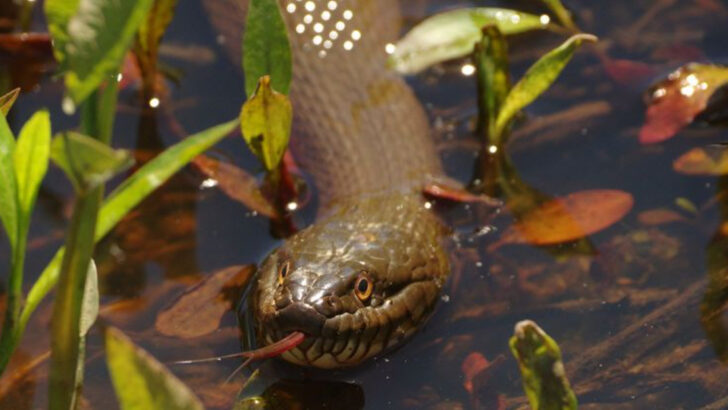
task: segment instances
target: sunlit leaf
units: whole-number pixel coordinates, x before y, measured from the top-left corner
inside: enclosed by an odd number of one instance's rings
[[[214,273],[203,281],[185,292],[170,306],[159,313],[155,323],[157,331],[167,336],[172,336],[182,338],[192,338],[201,336],[211,333],[217,329],[224,314],[232,310],[237,303],[243,289],[251,278],[255,268],[254,264],[246,266],[234,266],[226,268]]]
[[[2,96],[0,96],[0,113],[5,116],[6,116],[16,100],[20,92],[20,88],[16,88]]]
[[[689,175],[724,175],[728,174],[728,145],[718,144],[714,144],[703,147],[697,147],[690,150],[676,159],[673,163],[673,169],[679,173]]]
[[[243,42],[243,58],[242,65],[244,70],[246,91],[248,98],[252,98],[258,87],[258,79],[266,75],[270,76],[271,88],[283,94],[288,94],[292,73],[292,63],[290,46],[285,25],[276,0],[250,0],[248,4],[248,11]]]
[[[566,27],[577,32],[578,28],[575,24],[572,19],[571,14],[563,5],[560,0],[541,0],[556,16],[561,24]]]
[[[222,139],[238,126],[238,121],[234,120],[208,129],[190,136],[184,140],[168,148],[161,154],[140,168],[109,195],[104,202],[100,210],[96,227],[95,241],[97,241],[106,235],[126,214],[143,200],[153,191],[164,183],[175,173],[189,162],[193,158],[203,152]],[[58,279],[60,265],[65,249],[61,248],[56,253],[33,285],[27,297],[26,303],[22,311],[18,332],[22,333],[31,315],[41,301],[55,285]]]
[[[165,409],[184,410],[188,409],[193,410],[203,409],[202,403],[188,388],[163,365],[144,350],[137,346],[119,330],[109,326],[105,332],[106,359],[121,410]]]
[[[115,150],[104,144],[90,137],[74,132],[64,132],[53,139],[51,151],[51,157],[56,164],[63,169],[77,190],[87,190],[104,183],[118,173],[130,167],[133,163],[133,159],[129,152],[124,150]]]
[[[699,213],[698,207],[696,206],[694,202],[687,198],[683,197],[679,197],[674,200],[676,206],[677,206],[685,211],[694,215],[698,215]]]
[[[509,341],[510,349],[518,362],[522,377],[523,387],[532,409],[549,410],[577,410],[577,401],[566,376],[560,349],[556,342],[539,327],[536,323],[526,319],[516,324],[513,337]]]
[[[481,29],[489,24],[496,25],[504,35],[509,35],[546,27],[538,16],[507,9],[495,8],[469,8],[449,11],[437,14],[424,20],[407,33],[395,46],[394,51],[389,60],[389,65],[402,74],[414,74],[434,64],[448,60],[469,55],[473,50],[474,46],[482,37]]]
[[[0,217],[12,248],[15,248],[17,240],[17,229],[18,219],[17,210],[18,206],[17,201],[17,186],[15,172],[13,165],[13,155],[15,148],[15,140],[13,134],[8,125],[4,115],[0,115]]]
[[[288,97],[272,89],[270,85],[270,79],[267,75],[260,79],[257,89],[250,99],[243,105],[240,116],[241,130],[245,140],[251,150],[269,171],[275,169],[281,160],[288,145],[291,130],[292,118],[292,108]]]
[[[570,60],[582,41],[594,42],[598,39],[594,36],[589,34],[577,34],[568,39],[560,46],[546,54],[533,64],[513,88],[504,101],[496,120],[495,134],[500,137],[512,119],[519,111],[527,106],[551,86]]]
[[[605,229],[623,218],[633,206],[633,196],[626,192],[615,190],[588,190],[576,192],[564,197],[554,199],[543,204],[524,215],[512,226],[503,233],[499,243],[527,243],[535,245],[549,245],[572,241]]]
[[[124,56],[135,33],[146,17],[153,0],[116,1],[112,0],[49,0],[52,5],[46,4],[46,11],[50,26],[56,28],[51,30],[57,48],[56,54],[66,67],[65,83],[69,94],[76,104],[82,101],[104,81],[117,74]]]
[[[728,82],[728,67],[692,63],[682,67],[672,73],[664,80],[652,87],[650,91],[651,95],[646,115],[646,120],[639,133],[639,141],[644,144],[648,144],[660,142],[670,138],[686,125],[690,124],[698,114],[704,110],[712,94],[720,87]]]
[[[483,36],[481,40],[476,43],[473,55],[478,81],[478,129],[480,133],[485,133],[489,139],[494,135],[496,117],[503,103],[511,88],[510,76],[508,66],[508,55],[507,44],[501,32],[493,25],[489,25],[482,29]]]
[[[272,219],[278,218],[278,213],[275,207],[264,195],[261,190],[255,177],[251,175],[244,170],[232,164],[221,161],[202,155],[200,155],[193,160],[193,164],[203,173],[216,182],[216,187],[232,199],[237,201],[243,204],[253,211]]]
[[[41,182],[47,171],[49,158],[51,135],[50,117],[48,111],[42,110],[37,112],[26,122],[21,131],[17,141],[13,155],[13,159],[17,184],[18,205],[20,214],[24,221],[29,221]]]

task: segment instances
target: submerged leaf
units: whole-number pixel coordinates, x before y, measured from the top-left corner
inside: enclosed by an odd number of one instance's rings
[[[109,326],[105,332],[105,339],[107,362],[114,388],[122,410],[152,409],[197,410],[203,409],[202,403],[188,388],[163,365],[144,350],[134,345],[132,341],[119,330]]]
[[[181,338],[192,338],[201,336],[211,333],[217,329],[224,314],[234,308],[240,296],[241,292],[252,276],[255,269],[254,265],[234,266],[223,269],[213,274],[181,295],[171,306],[159,313],[155,323],[157,331],[167,336],[173,336]]]
[[[258,87],[258,79],[268,74],[273,89],[284,94],[288,94],[292,75],[292,62],[290,46],[285,25],[276,0],[250,0],[249,5],[243,42],[244,51],[242,64],[245,76],[245,85],[248,98],[252,98]]]
[[[685,126],[691,123],[697,115],[705,109],[712,94],[720,87],[728,82],[728,67],[692,63],[682,67],[672,73],[664,80],[651,88],[645,124],[641,128],[639,135],[639,141],[643,144],[650,144],[659,142],[669,139]]]
[[[242,134],[250,149],[264,165],[268,171],[275,169],[279,164],[288,145],[291,130],[292,118],[292,109],[291,104],[287,96],[277,92],[271,88],[270,77],[264,75],[258,83],[258,88],[249,100],[243,105],[240,116]]]
[[[449,11],[437,14],[424,20],[407,33],[396,45],[394,51],[389,60],[389,65],[399,72],[405,74],[414,74],[434,64],[448,60],[469,55],[473,50],[474,46],[482,37],[481,29],[487,25],[495,25],[505,35],[509,35],[546,27],[539,16],[507,9],[497,8],[468,8]]]
[[[52,143],[51,152],[52,158],[57,165],[63,169],[77,190],[86,190],[104,183],[109,179],[132,165],[133,159],[127,150],[115,150],[93,138],[74,132],[65,132],[55,137]]]
[[[510,349],[518,362],[522,377],[523,386],[532,409],[547,410],[577,410],[577,400],[566,377],[560,349],[556,342],[534,322],[527,319],[516,324],[513,337],[509,341]]]
[[[576,192],[564,197],[554,199],[543,204],[526,214],[512,226],[504,232],[498,244],[511,243],[527,243],[535,245],[549,245],[572,241],[605,229],[623,218],[633,206],[633,196],[627,192],[615,190],[587,190]]]
[[[20,88],[16,88],[2,96],[0,96],[0,113],[5,116],[6,116],[16,100],[20,92]]]
[[[496,120],[495,135],[499,138],[512,119],[519,111],[527,106],[552,85],[567,64],[582,41],[596,42],[598,38],[590,34],[577,34],[568,39],[561,45],[543,56],[533,64],[513,88],[504,101]]]
[[[698,175],[715,176],[728,174],[728,145],[718,144],[713,144],[703,147],[697,147],[690,150],[682,155],[673,162],[673,169],[679,173],[689,175]]]
[[[47,171],[49,159],[51,131],[50,117],[48,111],[42,110],[35,113],[26,123],[21,130],[13,155],[13,159],[17,184],[18,206],[23,220],[27,223],[33,208],[41,182]]]
[[[65,14],[74,9],[66,26],[51,31],[58,48],[56,55],[61,54],[60,61],[66,61],[65,67],[67,68],[65,83],[69,94],[76,104],[82,101],[105,80],[119,71],[124,56],[127,51],[135,33],[144,20],[154,0],[112,1],[79,0],[75,1],[52,0],[53,3],[65,3],[63,9]],[[49,20],[54,16],[59,5],[50,8],[47,4],[46,9]],[[61,41],[58,41],[57,33],[61,33]],[[63,13],[64,18],[69,17]]]

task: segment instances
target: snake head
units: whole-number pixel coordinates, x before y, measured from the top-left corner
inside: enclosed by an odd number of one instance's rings
[[[291,237],[279,248],[273,251],[260,266],[260,273],[253,299],[257,333],[262,343],[269,344],[296,330],[307,334],[306,340],[295,349],[285,353],[282,358],[297,364],[326,368],[351,366],[401,344],[428,318],[436,303],[449,270],[447,258],[440,244],[440,225],[431,214],[409,215],[406,223],[388,213],[372,213],[365,203],[333,214]],[[401,209],[402,212],[419,212],[420,203],[414,200],[416,209]]]

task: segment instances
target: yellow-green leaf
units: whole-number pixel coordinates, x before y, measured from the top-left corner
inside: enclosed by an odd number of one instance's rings
[[[527,319],[516,324],[514,334],[509,343],[510,349],[518,362],[522,377],[523,387],[528,398],[532,409],[547,410],[577,410],[577,401],[566,376],[560,349],[556,342],[534,322]]]
[[[138,38],[139,44],[144,51],[156,56],[156,49],[167,27],[171,21],[174,15],[174,11],[178,0],[154,0],[152,7],[144,23],[139,27]]]
[[[260,80],[253,96],[243,105],[240,116],[242,134],[248,146],[269,171],[274,169],[281,160],[289,142],[292,120],[292,108],[288,97],[271,89],[270,76],[264,76]]]
[[[16,100],[20,92],[20,88],[16,88],[2,96],[0,96],[0,112],[6,116]]]
[[[50,151],[51,126],[49,113],[45,109],[35,113],[26,123],[21,130],[13,155],[13,161],[17,184],[17,193],[19,210],[23,219],[27,221],[33,208],[39,187],[47,171]]]
[[[437,14],[426,19],[414,27],[400,40],[396,44],[393,52],[389,60],[389,65],[399,72],[405,74],[414,74],[434,64],[448,60],[468,55],[473,51],[474,45],[482,38],[481,29],[487,25],[496,25],[503,35],[509,35],[546,27],[545,23],[541,21],[540,17],[535,15],[502,8],[468,8],[449,11]]]
[[[556,16],[561,24],[567,28],[571,30],[578,31],[578,28],[573,21],[570,12],[565,8],[560,0],[541,0]]]
[[[15,140],[4,115],[0,115],[0,220],[2,223],[9,240],[10,245],[14,249],[17,242],[17,226],[18,222],[17,217],[17,186],[15,172],[13,165],[13,153],[15,149]]]
[[[533,64],[513,88],[505,100],[496,120],[496,135],[500,137],[512,119],[517,113],[535,100],[541,94],[548,89],[557,78],[567,64],[582,41],[594,42],[598,39],[594,36],[589,34],[577,34],[568,39],[560,46],[546,54]]]
[[[194,410],[203,409],[202,403],[191,391],[162,364],[154,358],[147,352],[136,345],[118,329],[109,326],[105,332],[105,342],[108,366],[111,374],[111,378],[122,410],[168,409],[173,410]]]

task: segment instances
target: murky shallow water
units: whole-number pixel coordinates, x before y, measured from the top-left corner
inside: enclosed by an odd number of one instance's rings
[[[263,394],[277,402],[307,408],[350,408],[489,408],[499,393],[514,408],[524,404],[518,370],[506,346],[515,322],[533,318],[561,345],[568,374],[583,407],[618,408],[697,408],[718,401],[728,393],[724,381],[728,373],[713,349],[726,341],[717,336],[709,337],[701,324],[700,305],[708,286],[725,267],[717,256],[725,254],[726,238],[715,232],[728,215],[715,196],[727,188],[725,179],[681,176],[672,170],[672,160],[694,146],[723,141],[725,129],[691,126],[661,145],[641,146],[635,137],[644,117],[643,92],[651,82],[690,60],[726,61],[724,44],[728,7],[716,0],[688,1],[641,1],[623,2],[568,2],[583,30],[598,35],[609,56],[650,64],[652,74],[618,79],[608,74],[592,49],[579,51],[554,88],[528,109],[509,148],[517,174],[524,182],[547,195],[558,196],[585,189],[621,189],[634,195],[635,207],[623,221],[589,238],[592,254],[569,252],[572,245],[546,249],[516,245],[487,250],[499,235],[471,236],[472,230],[482,225],[477,208],[458,206],[442,209],[465,240],[457,253],[459,281],[452,281],[431,322],[400,350],[352,370],[323,372],[301,369],[273,360],[260,364],[260,375],[245,389],[245,395]],[[227,315],[217,333],[196,339],[180,340],[160,336],[154,329],[155,315],[182,290],[206,274],[231,265],[257,262],[280,241],[269,234],[269,224],[213,188],[201,189],[204,178],[188,168],[144,204],[141,209],[97,249],[104,303],[130,302],[106,315],[106,322],[118,326],[162,361],[204,357],[240,351],[235,314]],[[196,131],[237,116],[244,92],[242,77],[217,44],[221,41],[196,2],[181,2],[164,42],[174,50],[202,47],[191,60],[166,56],[163,61],[185,72],[179,87],[171,87],[171,99],[164,103],[185,130]],[[448,173],[466,182],[472,177],[478,147],[469,126],[476,109],[474,78],[461,75],[457,63],[440,67],[408,80],[430,112]],[[69,209],[70,188],[56,169],[45,182],[32,228],[32,238],[52,238],[34,249],[26,271],[39,273],[59,244]],[[134,89],[122,93],[115,135],[115,145],[148,150],[168,145],[180,138],[163,109],[153,116],[141,117]],[[211,407],[229,407],[243,382],[222,383],[239,363],[231,362],[172,368]],[[92,409],[116,407],[96,328],[89,337],[85,398]],[[41,105],[51,108],[54,129],[66,129],[77,122],[59,111],[60,85],[48,77],[38,91],[21,96],[10,121],[16,127]],[[7,408],[43,408],[46,402],[46,365],[39,365],[26,380],[13,386],[1,405]],[[535,57],[559,43],[557,35],[537,33],[516,37],[510,44],[515,79]],[[49,304],[38,310],[17,355],[28,362],[48,349]],[[698,215],[685,214],[688,221],[648,227],[637,218],[643,211],[665,207],[675,209],[675,198],[686,198],[699,207]],[[463,387],[462,362],[473,351],[497,363],[474,380],[473,395]],[[410,24],[440,9],[484,3],[449,1],[411,1],[404,11]],[[229,139],[215,148],[239,166],[253,171],[258,166],[240,139]],[[501,5],[538,13],[532,1],[519,1]],[[507,216],[490,220],[501,232],[511,223]],[[313,220],[311,206],[299,214],[302,222]],[[7,261],[7,245],[2,243],[0,258]]]

